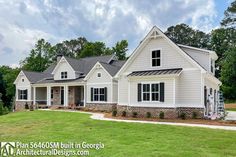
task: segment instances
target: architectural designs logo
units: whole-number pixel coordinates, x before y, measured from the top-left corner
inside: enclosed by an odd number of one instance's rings
[[[11,156],[13,155],[15,146],[15,142],[0,142],[0,157]]]

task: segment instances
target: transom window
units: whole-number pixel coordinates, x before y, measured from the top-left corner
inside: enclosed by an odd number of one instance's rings
[[[93,91],[94,93],[93,96],[94,94],[94,99],[92,100],[97,101],[105,101],[105,89],[103,88],[96,88],[92,89],[95,91]]]
[[[67,72],[61,72],[61,79],[66,79],[67,77]]]
[[[19,99],[22,100],[27,100],[27,90],[19,90]]]
[[[156,50],[152,51],[152,66],[154,67],[162,65],[161,64],[161,51],[159,50]]]
[[[145,101],[160,101],[160,96],[159,83],[154,83],[152,84],[142,84],[142,100]]]

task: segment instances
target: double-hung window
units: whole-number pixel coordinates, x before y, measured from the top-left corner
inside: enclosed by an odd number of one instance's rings
[[[19,100],[27,100],[27,90],[18,90],[19,94]]]
[[[61,79],[66,79],[67,77],[67,72],[61,72]]]
[[[158,83],[154,83],[152,84],[142,84],[142,100],[145,101],[160,101],[160,96],[159,96],[160,94],[159,89],[159,85]]]
[[[153,50],[152,53],[152,67],[161,66],[161,50]]]
[[[106,88],[92,88],[91,91],[92,89],[92,93],[91,98],[92,96],[92,101],[106,101]]]

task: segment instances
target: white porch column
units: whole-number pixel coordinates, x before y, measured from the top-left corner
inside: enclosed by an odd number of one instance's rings
[[[68,85],[64,85],[64,106],[68,106]]]
[[[47,86],[47,106],[51,106],[51,86]]]
[[[37,104],[36,103],[36,87],[33,87],[33,105]]]
[[[85,108],[86,102],[86,94],[87,90],[86,89],[86,85],[84,85],[83,88],[84,99],[83,102],[84,100],[83,105]]]
[[[17,102],[18,100],[18,90],[16,86],[16,91],[15,94],[16,92],[15,98]]]

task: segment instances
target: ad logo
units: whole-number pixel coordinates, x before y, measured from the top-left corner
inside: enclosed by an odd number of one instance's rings
[[[0,157],[10,156],[13,155],[15,146],[15,142],[0,142]]]

